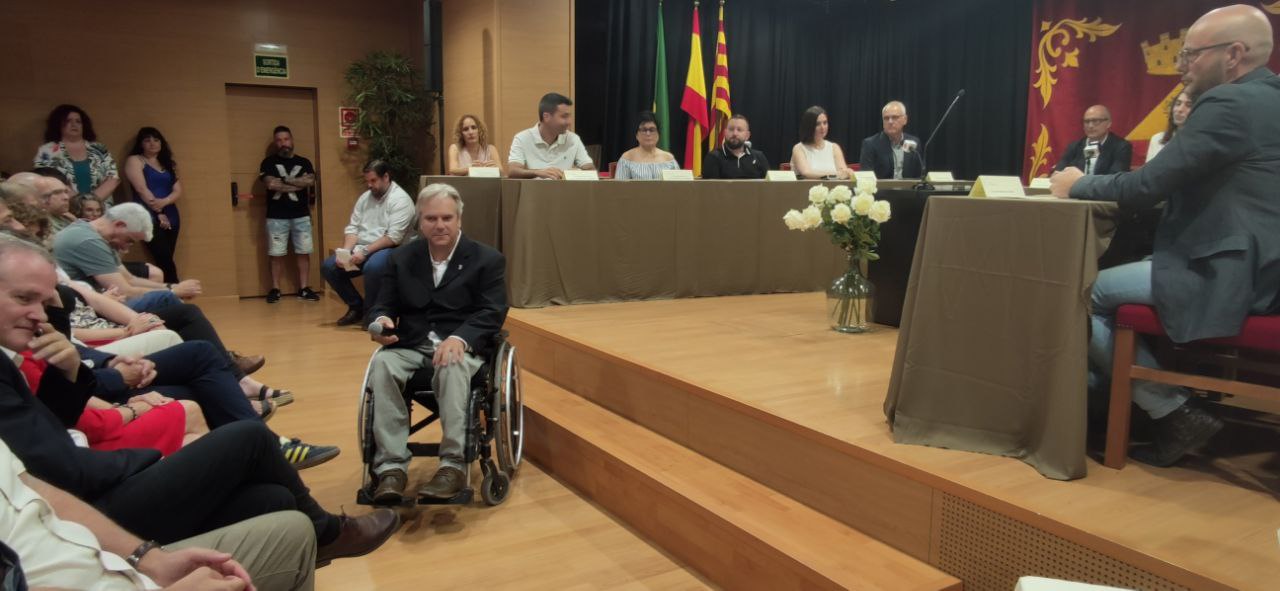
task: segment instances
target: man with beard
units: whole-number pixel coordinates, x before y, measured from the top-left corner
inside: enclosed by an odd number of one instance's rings
[[[754,151],[747,145],[750,137],[749,122],[744,115],[734,114],[728,122],[724,132],[724,140],[720,148],[712,150],[703,161],[702,179],[763,179],[769,170],[769,163],[763,152]]]
[[[1161,155],[1136,171],[1107,175],[1086,175],[1079,168],[1069,167],[1051,177],[1051,189],[1055,197],[1117,201],[1122,210],[1143,210],[1165,201],[1165,209],[1156,231],[1153,259],[1114,267],[1100,272],[1092,292],[1090,362],[1099,373],[1112,367],[1114,311],[1123,303],[1155,305],[1166,333],[1176,343],[1237,335],[1248,315],[1274,314],[1280,310],[1280,207],[1276,194],[1280,176],[1280,79],[1266,67],[1273,48],[1272,28],[1267,16],[1253,5],[1235,5],[1209,11],[1187,30],[1177,63],[1187,92],[1198,98],[1177,140],[1164,148]],[[1224,423],[1190,401],[1190,392],[1183,388],[1141,381],[1133,385],[1133,401],[1155,420],[1155,444],[1132,450],[1134,459],[1166,467],[1208,441]],[[1153,368],[1157,365],[1148,348],[1139,340],[1137,362]]]
[[[267,296],[267,303],[277,303],[281,297],[279,282],[284,270],[284,258],[288,252],[288,243],[292,238],[301,289],[296,296],[305,301],[319,301],[320,296],[309,287],[310,257],[313,247],[312,228],[308,192],[315,183],[315,169],[309,160],[295,154],[291,130],[281,124],[273,130],[276,153],[264,159],[260,166],[260,175],[268,191],[266,219],[272,287]]]
[[[392,250],[404,240],[414,218],[414,204],[410,196],[391,179],[391,169],[385,161],[375,159],[367,163],[364,169],[364,179],[368,190],[359,197],[346,227],[343,248],[351,256],[344,266],[340,266],[336,255],[326,258],[321,266],[321,273],[327,282],[348,306],[348,311],[336,322],[340,326],[355,324],[363,318],[365,301],[372,303],[378,302],[378,292],[384,270]],[[367,299],[363,298],[350,279],[363,274]]]

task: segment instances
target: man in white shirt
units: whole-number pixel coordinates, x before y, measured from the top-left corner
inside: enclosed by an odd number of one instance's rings
[[[569,98],[557,93],[548,93],[539,101],[539,122],[534,126],[515,135],[509,154],[509,177],[519,179],[543,178],[550,179],[563,179],[565,170],[571,169],[592,170],[596,169],[578,135],[569,130],[572,120],[570,107],[573,103]]]
[[[365,302],[376,302],[382,274],[391,251],[404,240],[414,218],[414,204],[410,196],[391,179],[391,169],[385,161],[374,159],[364,166],[364,178],[368,190],[358,198],[346,229],[343,248],[351,257],[345,268],[339,265],[337,253],[327,258],[321,265],[321,273],[329,285],[348,306],[348,311],[336,322],[340,326],[356,324],[363,318]],[[367,298],[362,296],[352,283],[351,278],[365,275],[365,289]]]

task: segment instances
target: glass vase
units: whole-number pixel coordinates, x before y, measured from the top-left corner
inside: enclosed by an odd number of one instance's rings
[[[826,293],[828,320],[832,329],[844,333],[860,333],[869,331],[874,300],[875,290],[874,286],[862,273],[860,259],[850,256],[847,271],[833,281]]]

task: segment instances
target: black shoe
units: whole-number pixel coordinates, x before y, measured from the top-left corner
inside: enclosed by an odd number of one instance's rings
[[[282,295],[281,291],[277,288],[272,288],[268,293],[266,297],[266,301],[271,304],[276,303],[281,299]]]
[[[336,324],[339,326],[347,326],[357,324],[362,320],[363,314],[361,309],[356,307],[349,307],[347,312],[342,317],[337,320]]]
[[[1159,467],[1172,466],[1188,453],[1206,444],[1224,425],[1222,421],[1207,411],[1194,407],[1189,404],[1184,404],[1165,416],[1155,421],[1154,428],[1155,432],[1154,443],[1133,449],[1130,456],[1137,461]]]
[[[318,293],[314,291],[309,287],[304,287],[298,292],[297,297],[302,300],[307,301],[320,301],[321,297]]]
[[[297,438],[289,439],[280,436],[281,450],[287,461],[298,470],[310,468],[326,462],[340,455],[340,449],[335,446],[325,446],[308,444]]]

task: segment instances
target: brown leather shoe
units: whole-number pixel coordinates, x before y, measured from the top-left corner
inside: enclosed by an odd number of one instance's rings
[[[448,499],[453,497],[465,487],[466,477],[463,471],[449,466],[444,466],[437,471],[431,480],[419,489],[418,495],[438,499]]]
[[[234,351],[228,351],[237,367],[245,375],[249,375],[262,368],[265,364],[265,357],[261,355],[248,356],[244,356]]]
[[[395,510],[387,508],[380,508],[366,515],[355,517],[344,515],[340,516],[340,533],[335,540],[317,549],[316,562],[317,568],[327,565],[332,559],[362,556],[371,552],[381,546],[399,526],[401,520]]]
[[[392,469],[380,474],[372,498],[374,504],[398,504],[402,501],[407,479],[405,471],[397,469]]]

